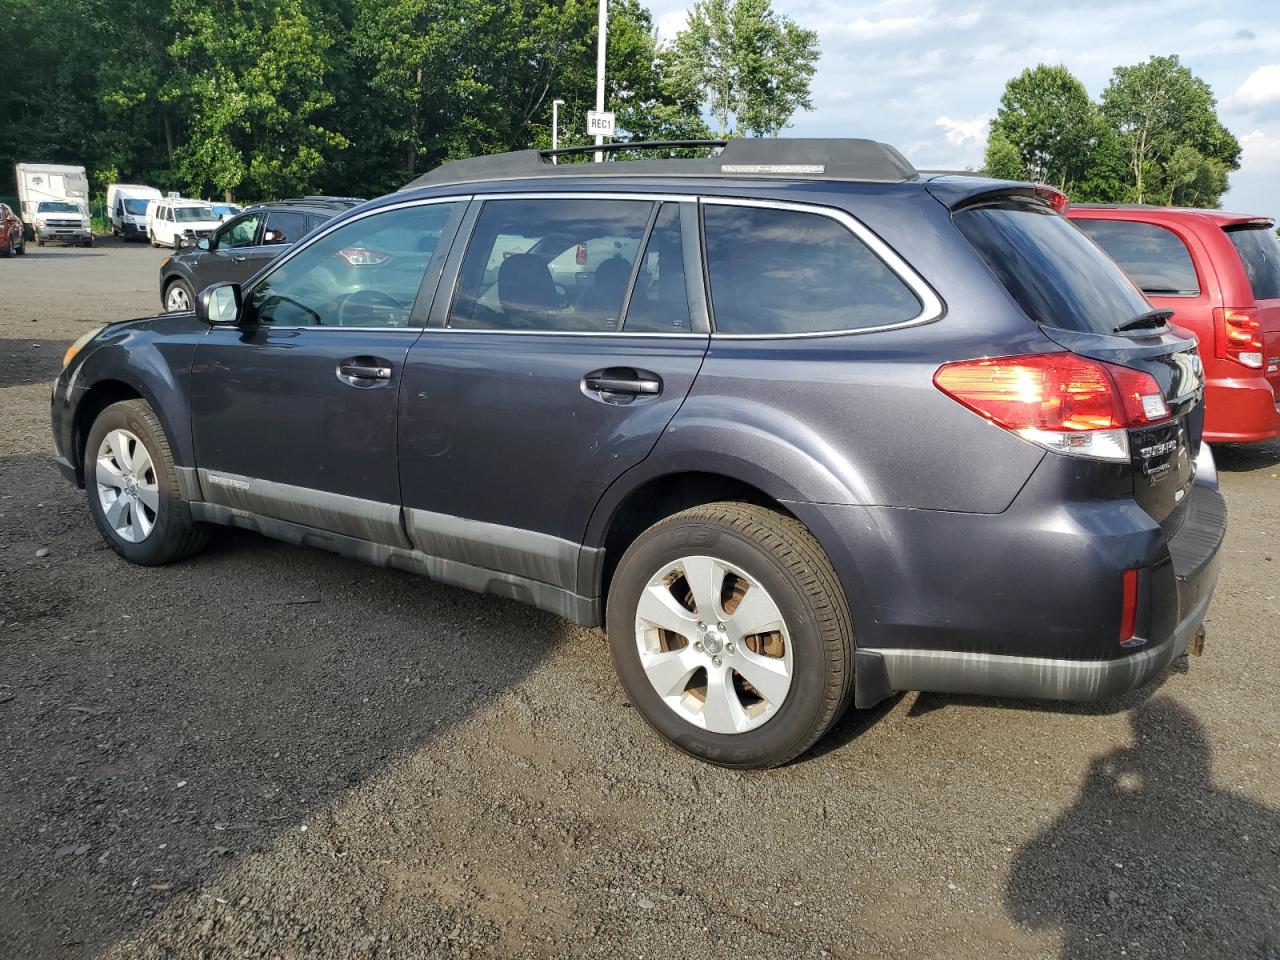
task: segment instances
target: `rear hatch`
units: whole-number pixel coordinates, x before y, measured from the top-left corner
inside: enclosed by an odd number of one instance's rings
[[[1153,423],[1127,431],[1135,500],[1171,535],[1179,528],[1195,470],[1203,426],[1203,372],[1194,335],[1169,325],[1111,259],[1078,229],[1042,202],[1025,193],[1008,191],[959,206],[953,220],[1017,303],[1051,340],[1074,354],[1146,373],[1155,380],[1169,410]]]
[[[1256,312],[1262,343],[1262,369],[1277,397],[1280,398],[1280,242],[1274,232],[1274,225],[1268,220],[1243,225],[1226,227],[1225,231],[1240,257],[1256,302]]]

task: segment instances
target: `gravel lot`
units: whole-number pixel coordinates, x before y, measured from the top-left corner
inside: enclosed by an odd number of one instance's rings
[[[1126,700],[1079,708],[906,694],[869,713],[851,712],[815,752],[773,773],[728,773],[664,748],[621,697],[601,635],[518,605],[230,531],[198,557],[176,567],[143,570],[120,562],[95,533],[81,494],[59,479],[48,434],[48,386],[67,344],[93,323],[154,311],[159,251],[103,244],[91,251],[31,247],[27,257],[0,262],[0,958],[373,957],[1204,958],[1280,960],[1280,651],[1280,446],[1218,452],[1232,516],[1221,583],[1209,615],[1207,653]]]

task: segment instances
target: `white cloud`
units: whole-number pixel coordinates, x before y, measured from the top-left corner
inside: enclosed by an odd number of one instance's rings
[[[680,9],[663,12],[656,20],[656,25],[659,39],[664,42],[673,41],[678,33],[686,27],[688,19],[688,11]]]
[[[1280,104],[1280,64],[1272,64],[1260,67],[1248,76],[1234,93],[1224,103],[1224,107],[1234,110],[1250,110]]]
[[[936,126],[943,128],[946,143],[961,146],[971,142],[980,147],[985,147],[992,114],[983,113],[967,120],[958,120],[945,116],[939,116],[935,122]]]
[[[978,9],[955,15],[940,15],[931,9],[919,15],[895,16],[872,18],[862,16],[850,21],[819,25],[820,34],[824,32],[824,28],[833,29],[856,41],[872,41],[912,37],[928,32],[957,30],[975,26],[982,18],[982,11]]]
[[[1280,173],[1280,135],[1269,134],[1261,130],[1255,130],[1239,138],[1242,149],[1241,160],[1241,171],[1245,173]]]

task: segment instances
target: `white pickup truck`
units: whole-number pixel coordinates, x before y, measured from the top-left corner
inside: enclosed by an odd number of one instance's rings
[[[18,163],[15,168],[22,217],[38,245],[53,242],[92,246],[93,242],[88,204],[88,183],[84,168],[79,166]]]

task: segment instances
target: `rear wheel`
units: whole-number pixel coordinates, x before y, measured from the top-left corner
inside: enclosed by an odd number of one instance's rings
[[[731,767],[769,767],[787,762],[810,747],[832,726],[848,703],[853,674],[853,637],[844,597],[831,564],[811,534],[797,521],[765,508],[741,503],[717,503],[690,509],[660,522],[639,536],[620,560],[607,598],[609,645],[619,678],[630,699],[656,731],[680,749],[710,762]]]
[[[144,400],[129,400],[110,405],[98,417],[90,430],[85,449],[85,486],[91,512],[103,538],[122,558],[141,565],[159,565],[176,561],[202,548],[208,538],[207,528],[192,521],[188,504],[182,499],[172,452],[159,421],[151,407]]]

